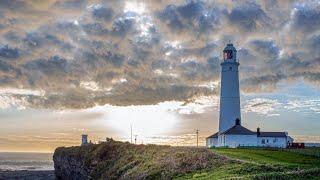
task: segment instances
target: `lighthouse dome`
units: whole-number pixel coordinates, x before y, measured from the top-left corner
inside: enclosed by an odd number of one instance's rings
[[[227,45],[224,49],[224,51],[237,51],[236,48],[232,45],[234,44],[227,44]]]

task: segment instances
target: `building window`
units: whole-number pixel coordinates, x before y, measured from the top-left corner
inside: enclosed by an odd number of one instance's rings
[[[230,72],[232,69],[232,67],[229,67]]]
[[[233,58],[232,50],[226,50],[228,51],[224,51],[224,60],[231,59]]]
[[[274,143],[278,141],[277,140],[275,137],[273,140]]]
[[[269,143],[268,138],[266,142],[268,143],[268,141]]]
[[[264,144],[265,144],[265,139],[262,139],[261,143]]]

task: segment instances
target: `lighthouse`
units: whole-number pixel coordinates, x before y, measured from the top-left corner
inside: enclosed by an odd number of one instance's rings
[[[289,137],[287,132],[272,132],[260,131],[260,128],[258,126],[257,131],[252,131],[241,125],[240,101],[239,82],[239,73],[238,71],[239,63],[236,58],[237,49],[232,44],[227,44],[223,51],[223,60],[221,63],[221,82],[220,101],[220,105],[219,128],[217,132],[206,138],[206,147],[228,147],[232,148],[243,147],[268,147],[285,148],[293,142],[293,138]]]
[[[237,49],[232,44],[227,44],[223,51],[223,61],[221,64],[221,82],[220,101],[220,105],[219,128],[219,134],[224,132],[235,125],[235,123],[241,124],[240,104],[239,81],[239,75],[238,71],[239,63],[236,58]]]

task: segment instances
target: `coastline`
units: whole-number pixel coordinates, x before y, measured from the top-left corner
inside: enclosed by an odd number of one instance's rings
[[[55,179],[54,170],[11,170],[1,170],[0,168],[0,179],[13,179],[17,180],[21,179],[26,180],[53,180]]]

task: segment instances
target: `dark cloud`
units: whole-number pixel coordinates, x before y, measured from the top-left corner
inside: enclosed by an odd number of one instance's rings
[[[98,35],[107,35],[109,32],[109,30],[103,27],[103,25],[99,23],[89,23],[91,24],[86,24],[82,25],[82,27],[85,32],[89,34]]]
[[[132,12],[127,12],[121,16],[116,18],[113,23],[112,27],[112,31],[116,34],[121,35],[123,35],[130,31],[133,27],[135,22],[135,16],[136,18],[137,14]]]
[[[159,60],[152,62],[152,66],[151,64],[152,69],[156,69],[160,68],[161,69],[165,69],[169,68],[169,67],[171,63],[167,61],[163,60]]]
[[[203,12],[205,4],[203,2],[199,1],[190,1],[190,2],[184,5],[177,7],[177,10],[181,16],[187,19],[195,19],[199,17]]]
[[[25,7],[26,3],[24,1],[16,0],[4,0],[0,1],[0,9],[13,9],[11,10],[19,9]]]
[[[307,4],[303,4],[305,3],[301,4],[297,4],[293,10],[292,11],[292,25],[294,30],[296,30],[308,33],[316,31],[320,29],[320,18],[319,20],[320,12],[320,5],[315,3]]]
[[[84,8],[87,4],[87,0],[57,0],[57,2],[55,4],[56,7],[59,7],[71,9]]]
[[[126,91],[112,97],[112,102],[117,105],[126,105],[147,104],[151,104],[160,102],[173,100],[184,101],[189,98],[195,96],[204,95],[208,95],[217,94],[217,91],[213,91],[203,87],[198,87],[182,85],[167,85],[165,86],[157,85],[153,87],[145,87],[143,85],[129,91]]]
[[[159,13],[159,18],[163,20],[171,29],[175,30],[179,30],[183,28],[184,28],[184,26],[180,19],[179,19],[178,15],[176,11],[176,6],[174,5],[167,5],[163,11]]]
[[[245,31],[249,31],[249,32],[266,28],[269,28],[271,21],[271,20],[266,13],[262,10],[260,5],[250,2],[251,3],[246,3],[236,7],[232,9],[231,13],[229,14],[229,18],[231,25],[235,25],[241,29]]]
[[[190,31],[194,33],[199,33],[199,34],[210,31],[216,30],[220,24],[220,19],[222,15],[226,14],[226,10],[215,5],[209,4],[205,4],[204,1],[188,1],[187,3],[180,5],[167,5],[162,11],[158,12],[158,17],[168,26],[175,31]]]
[[[110,52],[107,52],[106,57],[105,55],[106,60],[114,65],[119,67],[120,65],[121,67],[125,59],[125,56],[123,55]]]
[[[308,39],[307,40],[306,45],[308,48],[309,50],[310,48],[310,55],[313,56],[320,57],[320,51],[315,50],[318,49],[320,49],[320,35],[317,35],[313,36]]]
[[[18,48],[12,48],[8,46],[10,45],[6,45],[1,47],[0,48],[0,57],[8,59],[15,59],[19,57],[19,52]]]
[[[27,33],[25,37],[22,41],[24,42],[24,44],[28,46],[30,49],[27,50],[29,52],[27,53],[32,53],[32,50],[29,50],[31,49],[38,48],[49,49],[53,49],[53,50],[57,47],[63,52],[68,52],[74,48],[71,44],[62,40],[55,35],[48,32],[34,32],[32,33]],[[49,52],[50,54],[52,53],[50,52]]]
[[[110,21],[112,17],[113,13],[113,10],[110,8],[105,7],[101,6],[97,6],[99,7],[95,7],[92,12],[93,17],[99,20]]]
[[[241,90],[245,92],[271,92],[275,90],[276,89],[276,85],[279,81],[287,78],[287,76],[283,74],[279,73],[280,74],[272,74],[260,75],[252,76],[242,80],[240,83],[241,83]]]
[[[274,41],[270,40],[254,40],[250,42],[252,49],[257,53],[265,57],[271,58],[269,59],[274,59],[278,57],[280,52],[279,48],[277,46]]]
[[[0,61],[0,71],[17,78],[17,77],[21,75],[21,71],[22,70],[18,69],[12,65],[5,61],[1,60]]]
[[[17,33],[11,31],[7,32],[5,35],[4,33],[4,38],[9,41],[16,42],[16,43],[20,41],[22,39]]]
[[[40,59],[34,60],[27,62],[24,66],[27,70],[34,71],[40,71],[46,74],[50,75],[54,75],[58,73],[67,73],[68,71],[68,63],[65,59],[58,56],[54,56],[47,59]]]

